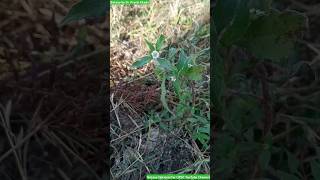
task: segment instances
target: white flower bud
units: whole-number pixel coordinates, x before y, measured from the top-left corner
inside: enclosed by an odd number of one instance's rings
[[[176,81],[176,77],[172,76],[170,78],[171,81]]]
[[[158,59],[159,57],[159,52],[157,51],[153,51],[151,54],[154,60]]]

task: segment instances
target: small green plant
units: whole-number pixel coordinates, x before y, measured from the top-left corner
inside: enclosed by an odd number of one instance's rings
[[[87,18],[94,18],[101,17],[105,16],[110,6],[110,2],[105,0],[82,0],[76,4],[71,8],[66,16],[65,16],[60,25],[62,26],[72,22]]]
[[[209,116],[203,112],[203,111],[197,104],[199,100],[196,97],[196,89],[199,84],[197,82],[201,81],[205,71],[205,66],[198,64],[196,60],[199,54],[193,54],[188,56],[184,49],[180,48],[170,47],[165,50],[163,48],[165,37],[161,34],[156,42],[152,43],[145,39],[145,41],[149,49],[149,53],[132,64],[133,68],[139,68],[149,63],[154,63],[155,67],[154,72],[159,81],[161,81],[161,102],[166,112],[170,114],[170,120],[177,123],[171,123],[171,128],[176,126],[178,124],[184,124],[191,133],[194,139],[199,141],[206,147],[208,147],[210,125],[209,124]],[[172,90],[174,95],[171,94],[170,99],[177,99],[178,103],[173,107],[168,106],[168,90]],[[160,121],[161,125],[163,125]]]

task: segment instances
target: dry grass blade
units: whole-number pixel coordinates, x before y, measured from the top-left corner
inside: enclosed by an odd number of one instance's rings
[[[61,106],[57,106],[57,108],[52,111],[45,119],[31,130],[30,131],[23,139],[16,144],[9,150],[5,153],[1,155],[0,159],[0,163],[13,152],[17,149],[19,148],[31,138],[37,133],[46,125],[48,125],[49,121],[54,114],[61,108]]]
[[[27,168],[23,167],[24,164],[22,162],[21,155],[17,149],[13,147],[15,147],[17,143],[20,143],[12,131],[10,124],[11,105],[12,105],[11,101],[9,101],[9,102],[5,108],[6,109],[2,109],[1,114],[2,114],[1,117],[5,117],[6,118],[1,118],[3,127],[6,133],[7,137],[8,140],[15,158],[18,169],[22,180],[27,180],[27,178],[26,171],[23,171]]]
[[[87,167],[87,168],[97,180],[100,179],[101,179],[87,162],[81,158],[78,154],[71,149],[70,148],[66,143],[65,145],[65,142],[53,132],[47,131],[49,132],[47,132],[49,136],[50,136],[58,142],[65,150],[71,154],[84,165]]]

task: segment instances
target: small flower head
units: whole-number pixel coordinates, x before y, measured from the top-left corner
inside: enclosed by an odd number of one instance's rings
[[[193,66],[192,64],[188,64],[188,66],[189,68]]]
[[[158,59],[159,57],[159,52],[157,51],[153,51],[151,54],[154,60]]]
[[[172,76],[170,78],[171,81],[176,81],[176,77]]]

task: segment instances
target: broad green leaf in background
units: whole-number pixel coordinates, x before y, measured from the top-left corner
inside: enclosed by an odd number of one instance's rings
[[[93,18],[105,16],[107,12],[108,8],[108,2],[105,0],[81,0],[79,3],[75,4],[64,18],[61,23],[61,25],[65,25],[71,22],[83,19],[84,18]]]
[[[246,45],[245,45],[247,49],[251,51],[257,58],[262,59],[275,59],[289,56],[292,49],[293,49],[294,45],[293,41],[284,38],[280,39],[278,36],[274,35],[267,35],[269,36],[265,36],[257,37],[253,39]]]
[[[225,46],[229,46],[231,45],[238,40],[243,37],[243,36],[246,32],[247,29],[249,25],[250,19],[250,14],[248,6],[248,0],[242,0],[239,4],[235,11],[234,19],[233,20],[229,26],[227,26],[225,31],[222,36],[221,41]]]
[[[257,120],[262,118],[262,112],[259,106],[259,102],[253,99],[248,97],[244,98],[238,97],[239,98],[235,98],[226,105],[225,115],[225,119],[226,127],[231,131],[237,134],[238,134],[255,124]]]
[[[218,159],[215,164],[216,164],[217,167],[215,168],[213,173],[215,174],[216,178],[229,178],[227,177],[232,176],[231,174],[234,168],[235,164],[235,163],[232,159],[226,158],[220,158],[222,159]]]
[[[145,56],[139,59],[132,64],[132,67],[136,68],[140,68],[151,61],[152,59],[153,58],[149,55],[147,56]]]
[[[266,169],[268,166],[270,161],[271,155],[271,153],[269,149],[266,149],[262,151],[259,156],[259,162],[260,166],[262,169]]]
[[[183,75],[184,75],[191,80],[201,80],[204,69],[202,66],[198,65],[199,66],[194,66],[188,67],[184,72],[183,70]]]
[[[160,51],[163,45],[165,39],[164,35],[161,34],[159,38],[157,39],[156,46],[156,50],[159,51]]]
[[[272,0],[250,0],[249,5],[250,8],[259,9],[259,10],[268,11],[270,9],[272,2]]]
[[[230,153],[231,151],[235,149],[236,143],[235,138],[230,135],[226,133],[222,133],[217,135],[216,140],[215,150],[217,154],[218,155],[227,157]]]
[[[210,98],[213,106],[214,110],[215,113],[221,116],[224,108],[224,103],[223,98],[225,86],[224,77],[224,62],[223,60],[216,49],[212,49],[213,58],[213,62],[212,63],[214,64],[213,68],[210,68],[210,76],[214,77],[213,78],[210,82],[210,88],[211,86],[210,92],[211,90],[210,95],[213,98]]]
[[[243,99],[239,98],[235,98],[237,99],[233,99],[227,107],[229,108],[227,109],[226,110],[226,126],[230,131],[238,134],[241,132],[242,128],[242,120],[245,116],[247,112],[247,106],[246,102]]]
[[[211,27],[212,31],[212,35],[210,35],[210,39],[213,39],[211,40],[210,41],[210,46],[213,48],[215,48],[218,43],[218,34],[216,28],[216,26],[213,20],[213,18],[211,18],[211,23],[212,29]]]
[[[236,142],[234,138],[228,134],[226,133],[220,133],[222,134],[217,134],[216,138],[215,146],[215,150],[216,158],[214,159],[216,168],[214,168],[214,172],[216,175],[218,179],[227,178],[224,176],[226,176],[230,175],[236,164],[235,158],[237,154]]]
[[[244,133],[244,135],[246,138],[248,142],[253,142],[254,140],[254,132],[253,128],[254,127],[250,128]]]
[[[311,171],[314,179],[316,180],[320,180],[320,165],[319,161],[315,160],[314,160],[310,162],[311,166]]]
[[[303,14],[296,11],[291,10],[287,10],[280,14],[279,16],[282,21],[284,27],[285,27],[284,31],[290,33],[294,33],[303,28],[307,26],[307,17]]]
[[[155,48],[153,44],[146,39],[145,40],[145,41],[150,51],[151,52],[155,50]]]
[[[281,180],[299,180],[299,178],[297,176],[290,174],[286,172],[281,171],[277,171],[277,175],[280,179]]]
[[[252,22],[251,23],[243,39],[237,44],[243,47],[252,52],[257,58],[266,59],[276,59],[290,56],[290,53],[294,46],[295,38],[294,34],[300,29],[304,27],[306,21],[305,17],[299,13],[292,11],[279,12],[274,10],[268,14],[260,17]]]
[[[213,19],[216,29],[218,36],[224,28],[231,22],[234,17],[235,12],[237,5],[239,1],[237,0],[218,0],[215,7],[213,11]]]
[[[288,165],[289,168],[291,173],[298,173],[299,162],[298,160],[291,152],[287,151]]]

